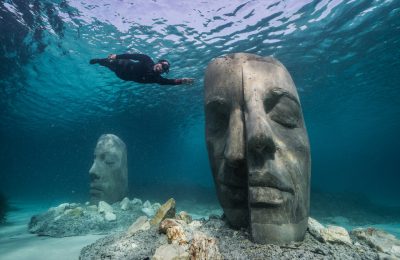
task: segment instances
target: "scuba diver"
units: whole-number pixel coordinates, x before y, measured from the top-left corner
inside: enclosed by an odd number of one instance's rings
[[[108,58],[100,59],[91,59],[89,63],[92,64],[99,64],[108,68],[116,74],[121,79],[127,81],[134,81],[140,83],[156,83],[162,85],[169,85],[192,84],[195,80],[192,78],[184,78],[170,79],[162,77],[161,74],[169,72],[170,64],[166,59],[159,60],[156,64],[148,55],[133,53],[135,54],[122,54],[118,55],[114,54],[110,54]]]

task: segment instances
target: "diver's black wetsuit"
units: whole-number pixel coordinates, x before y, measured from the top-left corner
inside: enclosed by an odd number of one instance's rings
[[[148,56],[143,54],[122,54],[120,55],[116,55],[116,59],[110,59],[108,58],[95,60],[101,65],[107,67],[111,70],[115,72],[118,77],[124,80],[129,81],[134,81],[140,83],[157,83],[161,85],[178,85],[183,83],[182,79],[170,79],[164,78],[153,70],[155,64],[153,60]]]

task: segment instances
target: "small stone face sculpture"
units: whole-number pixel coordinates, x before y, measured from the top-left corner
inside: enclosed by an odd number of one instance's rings
[[[128,189],[127,151],[124,142],[118,137],[112,134],[103,134],[98,140],[94,153],[94,161],[89,171],[90,179],[90,202],[96,204],[100,201],[104,201],[109,203],[113,203],[121,200],[127,195]]]
[[[206,139],[209,157],[218,197],[228,222],[234,227],[249,227],[254,242],[279,244],[303,240],[307,226],[309,211],[310,160],[310,147],[297,91],[289,73],[281,63],[272,57],[264,57],[243,53],[237,53],[214,59],[208,66],[205,75],[205,95]]]

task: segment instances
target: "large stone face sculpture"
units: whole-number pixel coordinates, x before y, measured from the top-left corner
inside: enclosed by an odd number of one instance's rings
[[[297,91],[289,73],[281,63],[272,57],[264,57],[243,53],[237,53],[214,59],[208,66],[205,75],[205,92],[206,138],[208,153],[218,197],[228,221],[234,227],[249,227],[253,240],[258,243],[271,243],[278,244],[303,240],[307,226],[309,207],[310,166],[311,162],[309,142]]]
[[[94,161],[89,171],[90,179],[90,202],[96,204],[100,201],[104,201],[111,203],[122,200],[127,195],[128,187],[127,151],[124,142],[118,137],[112,134],[103,134],[98,140],[94,153]]]

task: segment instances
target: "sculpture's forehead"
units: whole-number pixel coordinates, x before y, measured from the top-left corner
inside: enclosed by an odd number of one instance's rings
[[[110,154],[118,154],[118,155],[122,153],[122,149],[112,140],[108,139],[102,139],[101,141],[100,139],[96,146],[95,151],[97,153],[102,153],[106,152]]]
[[[219,97],[229,99],[235,99],[239,100],[242,96],[242,68],[238,60],[233,60],[226,57],[222,57],[214,60],[209,64],[205,73],[205,102],[214,98]]]
[[[261,93],[266,93],[273,89],[279,88],[292,94],[298,99],[297,91],[290,75],[283,65],[278,61],[271,57],[262,57],[243,53],[239,53],[218,58],[212,61],[207,68],[205,79],[205,101],[219,96],[233,98],[233,99],[242,97],[248,90],[257,91]]]

